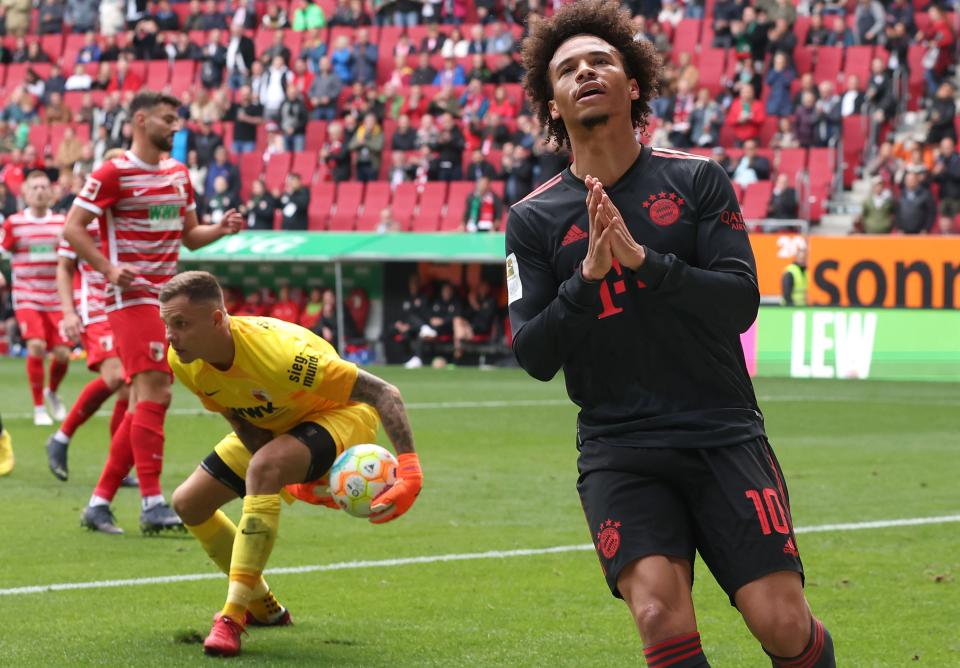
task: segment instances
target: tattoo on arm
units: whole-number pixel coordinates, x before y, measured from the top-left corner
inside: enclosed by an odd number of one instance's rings
[[[221,413],[225,419],[229,422],[234,432],[248,450],[252,453],[254,453],[274,438],[273,433],[270,431],[253,425],[246,420],[235,415],[230,411],[225,411]]]
[[[356,382],[350,397],[351,401],[366,403],[374,407],[378,412],[385,431],[398,454],[414,452],[413,437],[401,395],[396,387],[365,371],[359,370]]]

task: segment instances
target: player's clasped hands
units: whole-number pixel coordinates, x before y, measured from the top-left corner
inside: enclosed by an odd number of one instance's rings
[[[588,281],[597,281],[603,279],[609,271],[615,258],[624,266],[635,269],[641,265],[645,258],[645,248],[637,243],[625,225],[622,215],[604,190],[600,180],[587,174],[585,181],[588,193],[586,203],[588,211],[589,229],[588,250],[581,267],[582,276]]]
[[[372,501],[369,522],[376,524],[386,523],[404,514],[412,506],[421,490],[423,477],[418,455],[412,452],[398,454],[397,479],[394,485],[385,490]]]

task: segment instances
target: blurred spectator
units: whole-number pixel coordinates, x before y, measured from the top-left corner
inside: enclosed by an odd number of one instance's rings
[[[267,189],[263,179],[256,179],[251,186],[251,196],[245,206],[248,229],[255,230],[274,230],[275,212],[279,207],[279,202]]]
[[[939,185],[939,197],[940,231],[944,233],[954,232],[954,221],[956,216],[960,215],[960,156],[957,152],[955,138],[946,135],[940,142],[932,172],[934,181]]]
[[[503,204],[502,200],[490,187],[490,179],[486,177],[481,177],[477,180],[475,190],[467,196],[463,224],[463,230],[470,232],[491,232],[497,229],[502,216]]]
[[[410,84],[413,69],[406,64],[407,58],[401,55],[394,56],[394,67],[388,79],[389,83],[395,86],[404,87]]]
[[[783,52],[775,52],[773,59],[773,67],[767,72],[766,81],[768,89],[768,95],[766,107],[767,114],[773,116],[787,116],[792,113],[791,88],[796,76],[789,64],[787,55]]]
[[[805,45],[812,46],[826,46],[829,38],[830,31],[825,27],[822,13],[813,13],[810,17],[810,22],[809,27],[805,41]]]
[[[412,176],[408,168],[406,152],[392,151],[390,154],[391,165],[388,169],[387,180],[389,182],[391,191],[394,191],[401,184],[410,180]]]
[[[84,36],[84,42],[77,54],[76,61],[77,64],[83,64],[100,62],[101,51],[96,39],[96,34],[93,32],[87,32]]]
[[[926,48],[922,63],[924,70],[924,75],[927,85],[927,95],[933,96],[946,75],[955,58],[954,50],[955,36],[941,8],[935,4],[931,4],[927,10],[929,21],[928,26],[917,34],[916,40],[924,44]]]
[[[286,98],[286,91],[292,82],[292,74],[281,55],[275,55],[268,70],[264,74],[265,82],[261,89],[260,103],[264,106],[264,117],[269,120],[278,121],[281,107]]]
[[[437,23],[431,23],[427,28],[427,32],[421,40],[418,51],[433,54],[441,52],[446,41],[446,37],[439,29]]]
[[[865,165],[864,170],[864,177],[879,177],[883,185],[888,188],[895,183],[895,177],[900,167],[900,159],[894,154],[892,141],[886,140],[879,145],[878,151],[876,156]]]
[[[408,115],[412,126],[419,127],[422,117],[428,112],[429,102],[423,95],[421,86],[413,84],[410,88],[406,97],[399,109],[399,113]]]
[[[330,343],[336,348],[339,346],[338,324],[336,298],[333,290],[327,289],[322,292],[320,314],[319,319],[311,329]],[[344,329],[343,336],[345,343],[362,340],[362,336],[358,331],[349,310],[344,309],[343,314]]]
[[[676,69],[678,82],[681,80],[686,81],[691,91],[696,90],[699,82],[699,70],[692,62],[692,55],[688,52],[684,51],[679,54]]]
[[[470,36],[467,42],[467,55],[482,54],[486,53],[486,42],[484,37],[482,24],[473,24],[470,29]]]
[[[770,143],[770,147],[776,149],[796,148],[801,145],[794,131],[791,117],[782,117],[778,119],[777,130],[771,138]]]
[[[259,290],[254,290],[247,295],[243,303],[236,308],[234,314],[238,316],[253,317],[261,317],[265,315],[266,309]]]
[[[427,307],[425,298],[421,290],[419,276],[415,273],[411,273],[408,279],[408,292],[401,303],[401,315],[385,331],[387,340],[399,344],[404,350],[407,361],[404,365],[408,368],[419,368],[422,364],[422,345],[420,339],[420,332],[426,325],[427,333],[434,332],[426,323]]]
[[[740,86],[740,96],[732,102],[727,115],[727,123],[733,127],[738,145],[743,145],[747,140],[758,138],[766,117],[762,103],[755,100],[752,86],[744,84]]]
[[[56,91],[49,94],[49,98],[44,108],[43,118],[46,123],[70,123],[72,120],[72,113],[69,107],[64,103],[62,95]]]
[[[468,293],[466,308],[461,309],[460,313],[454,317],[454,348],[453,355],[455,360],[459,360],[463,354],[463,344],[478,338],[488,338],[492,333],[497,313],[496,299],[492,295],[489,283],[482,279]]]
[[[180,29],[180,23],[178,15],[172,10],[169,0],[158,0],[153,11],[150,16],[156,24],[159,31],[176,31]]]
[[[209,197],[214,190],[214,183],[216,178],[221,176],[227,181],[228,191],[235,202],[239,202],[240,182],[240,178],[238,168],[230,161],[226,148],[221,144],[215,148],[212,161],[207,166],[207,174],[205,182],[205,191]]]
[[[874,58],[871,62],[871,76],[867,83],[864,100],[865,104],[876,120],[882,123],[891,119],[896,111],[897,99],[895,94],[893,80],[890,72],[881,58]]]
[[[426,85],[433,85],[434,80],[438,75],[437,71],[430,63],[430,55],[422,51],[417,57],[417,65],[413,70],[410,76],[410,84],[415,86]]]
[[[279,123],[282,133],[284,134],[288,151],[299,152],[305,150],[306,130],[308,119],[308,110],[298,90],[291,86],[286,90],[286,98],[280,108],[279,115]]]
[[[86,91],[90,89],[92,82],[92,77],[86,71],[83,65],[79,63],[75,66],[73,73],[66,79],[65,90],[70,91]]]
[[[514,57],[513,54],[502,54],[498,56],[496,61],[497,65],[493,73],[490,83],[499,84],[520,83],[524,75],[524,69]]]
[[[402,231],[400,223],[393,217],[393,213],[391,207],[388,206],[383,208],[380,213],[380,217],[375,232],[379,234],[398,232]]]
[[[474,54],[470,59],[470,69],[464,74],[468,81],[476,79],[485,84],[491,83],[493,75],[492,71],[487,65],[485,57],[479,54]]]
[[[204,165],[210,165],[214,157],[215,151],[219,148],[223,146],[223,140],[221,136],[213,131],[212,122],[208,118],[200,121],[195,132],[191,132],[190,137],[189,145],[196,149],[200,163]],[[212,176],[210,182],[212,185]]]
[[[668,24],[674,28],[677,26],[684,17],[684,10],[680,3],[675,0],[663,0],[661,4],[661,9],[657,17],[657,21],[662,24]]]
[[[369,112],[364,118],[363,124],[357,130],[349,144],[350,151],[354,153],[354,160],[357,180],[363,182],[376,180],[380,170],[381,160],[385,140],[382,129],[375,115]]]
[[[39,105],[40,101],[44,98],[45,92],[45,80],[31,66],[26,72],[23,83],[23,86],[28,95],[31,105]]]
[[[748,57],[748,58],[738,61],[735,66],[732,80],[728,82],[728,89],[733,96],[741,95],[740,90],[744,85],[750,86],[753,94],[753,99],[758,99],[762,96],[763,84],[763,78],[758,70],[754,61]]]
[[[819,85],[820,97],[815,104],[815,128],[814,145],[822,147],[835,145],[839,137],[842,125],[841,108],[841,97],[836,94],[833,83],[829,81],[822,81]]]
[[[914,9],[912,0],[892,0],[887,3],[886,14],[886,22],[888,26],[899,24],[903,24],[910,35],[914,34],[916,30],[916,26],[914,13]]]
[[[397,120],[397,125],[392,138],[391,143],[390,150],[395,151],[410,151],[416,149],[416,141],[417,133],[416,129],[411,126],[410,117],[406,114],[401,114]]]
[[[63,32],[64,14],[64,6],[61,0],[43,0],[39,8],[39,31],[41,35],[54,34],[59,34]]]
[[[227,50],[220,42],[220,31],[215,29],[209,32],[207,44],[202,49],[201,61],[199,71],[200,84],[205,88],[212,89],[220,87],[224,81],[224,74],[226,67]]]
[[[302,181],[300,175],[294,172],[286,176],[284,192],[280,198],[280,203],[282,215],[281,230],[306,230],[308,226],[308,213],[310,201],[310,194],[308,189],[302,185]]]
[[[234,121],[233,153],[239,155],[256,151],[257,126],[264,122],[263,107],[258,101],[252,98],[250,86],[242,86],[237,92],[237,98],[227,115],[227,119]]]
[[[80,158],[73,163],[73,174],[85,177],[91,173],[97,166],[94,158],[93,145],[87,141],[83,141],[81,147]]]
[[[6,184],[0,179],[0,220],[10,217],[19,211],[19,207],[17,199]],[[0,169],[0,176],[4,172]]]
[[[334,121],[328,126],[326,141],[321,149],[320,158],[326,164],[334,183],[351,179],[351,153],[344,139],[343,125],[339,122]]]
[[[927,144],[939,144],[945,138],[957,139],[955,122],[956,116],[955,92],[951,83],[945,82],[938,87],[936,95],[930,104],[928,119],[930,123],[926,140]]]
[[[281,7],[279,3],[269,3],[266,11],[261,20],[261,26],[267,29],[280,30],[289,26],[286,11]]]
[[[807,271],[807,248],[805,244],[801,244],[797,248],[794,261],[785,268],[781,278],[781,304],[787,306],[805,306],[807,301],[807,286],[808,282]]]
[[[451,58],[444,59],[443,68],[437,73],[432,82],[433,86],[442,86],[446,85],[455,86],[461,86],[466,84],[466,79],[463,67],[457,63],[455,59]]]
[[[419,126],[417,132],[415,142],[417,148],[424,146],[431,146],[436,142],[439,132],[434,120],[434,116],[425,115],[421,117]]]
[[[259,59],[265,66],[269,66],[273,61],[276,56],[281,56],[285,65],[289,66],[292,55],[291,49],[287,46],[285,34],[283,30],[275,30],[273,33],[272,42],[270,46],[262,51],[259,55]]]
[[[182,32],[176,34],[175,43],[172,47],[168,44],[166,48],[167,57],[174,60],[190,60],[197,61],[202,59],[204,54],[200,46],[192,41],[188,33]]]
[[[306,58],[311,72],[316,73],[319,71],[320,59],[327,54],[327,47],[323,40],[322,33],[318,30],[310,30],[304,39],[300,54],[301,57]]]
[[[886,14],[883,4],[876,0],[858,0],[853,19],[858,44],[867,45],[877,44],[884,31],[886,23]]]
[[[53,210],[58,213],[66,213],[71,207],[75,198],[83,188],[85,181],[85,176],[81,174],[75,173],[69,174],[65,172],[61,175],[61,183],[65,182],[67,186],[63,191],[61,196],[53,206]]]
[[[797,37],[791,26],[786,19],[778,18],[774,22],[768,32],[768,40],[767,49],[770,54],[775,55],[782,52],[787,60],[787,65],[786,69],[792,69],[792,60],[794,51],[798,43]]]
[[[200,0],[189,0],[189,10],[183,22],[182,30],[186,32],[202,30],[203,10],[202,11]]]
[[[5,10],[6,35],[21,35],[26,33],[29,29],[31,14],[33,6],[31,0],[4,0],[2,6]]]
[[[352,56],[352,76],[351,81],[358,81],[364,84],[371,84],[376,82],[376,75],[378,56],[378,47],[369,40],[369,32],[367,28],[358,28],[355,33]]]
[[[63,136],[57,148],[55,156],[55,164],[61,169],[67,171],[72,171],[74,164],[83,156],[83,148],[86,143],[77,137],[76,132],[72,126],[68,126],[64,130]]]
[[[196,150],[188,150],[186,164],[188,169],[188,173],[195,195],[199,199],[204,199],[206,192],[206,183],[207,169],[206,165],[200,163]],[[203,206],[198,204],[198,209],[202,211]]]
[[[287,322],[298,323],[300,319],[301,311],[300,307],[297,301],[292,298],[290,289],[288,285],[281,285],[279,288],[277,298],[270,311],[270,316]]]
[[[865,97],[861,91],[859,78],[855,74],[851,74],[846,77],[846,89],[841,98],[840,109],[842,117],[846,117],[861,114]]]
[[[237,90],[249,79],[253,62],[256,58],[254,41],[244,34],[243,24],[232,24],[230,28],[231,36],[225,52],[225,64],[228,84],[232,90]]]
[[[489,54],[503,54],[510,53],[514,48],[514,39],[510,30],[505,28],[503,24],[499,22],[494,22],[490,24],[490,33],[486,40],[486,46],[485,51]]]
[[[416,45],[408,35],[404,33],[399,36],[393,48],[393,55],[395,59],[398,55],[404,59],[417,53],[418,49]],[[423,51],[422,47],[419,51]]]
[[[217,0],[205,0],[203,13],[199,25],[199,29],[204,31],[223,30],[227,29],[227,17],[225,13],[220,11]]]
[[[789,185],[789,178],[787,174],[780,173],[776,179],[767,208],[767,218],[776,219],[794,219],[798,218],[799,207],[797,193],[795,189]]]
[[[196,95],[189,108],[190,119],[197,123],[205,125],[210,125],[221,120],[222,116],[222,112],[218,103],[207,89],[201,88],[197,90]]]
[[[299,325],[312,330],[319,321],[322,312],[323,304],[323,290],[318,287],[313,287],[310,291],[307,301],[300,313]]]
[[[513,205],[518,202],[533,189],[533,163],[528,149],[521,145],[515,145],[504,149],[501,160],[501,170],[499,178],[504,181],[504,189],[505,203]]]
[[[773,21],[784,20],[788,26],[792,27],[797,18],[797,9],[794,2],[790,0],[775,0],[773,3],[768,0],[765,2],[759,2],[755,4],[766,6],[767,16],[768,20]]]
[[[677,90],[673,100],[673,105],[667,119],[671,122],[671,128],[669,134],[669,140],[671,145],[678,148],[686,148],[692,145],[691,134],[691,118],[696,102],[688,83],[685,79],[679,79],[677,83]]]
[[[888,234],[893,227],[895,215],[895,205],[891,191],[885,184],[881,177],[876,176],[871,179],[871,191],[862,204],[862,210],[855,227],[868,234]]]
[[[751,139],[744,143],[744,152],[733,171],[732,180],[741,185],[746,186],[761,180],[769,180],[771,173],[771,166],[769,160],[765,157],[757,154],[757,141]]]
[[[126,49],[122,51],[118,46],[116,34],[105,34],[101,39],[101,47],[100,62],[115,62],[119,60],[122,55],[128,53]]]
[[[228,210],[237,208],[238,202],[229,190],[230,184],[225,176],[219,175],[213,180],[213,192],[207,194],[204,214],[202,219],[205,224],[219,224]]]
[[[496,171],[493,165],[486,161],[481,150],[478,149],[471,152],[471,158],[464,176],[465,180],[472,181],[477,181],[481,178],[493,179],[496,175]]]
[[[697,98],[690,116],[690,140],[692,145],[700,147],[716,143],[719,136],[719,131],[724,119],[723,112],[719,105],[711,98],[709,89],[701,88],[697,94]]]
[[[330,56],[332,67],[334,73],[344,85],[349,85],[353,83],[354,76],[353,71],[353,52],[350,46],[349,38],[345,35],[339,35],[334,46]]]
[[[430,341],[440,337],[451,341],[453,337],[453,319],[460,314],[461,310],[453,285],[448,282],[443,282],[438,295],[430,304],[426,310],[428,328],[421,327],[420,336],[422,340]]]
[[[294,3],[294,9],[292,25],[292,29],[297,32],[302,32],[308,30],[325,28],[326,24],[326,18],[322,8],[312,0],[296,0]]]
[[[817,101],[816,96],[811,91],[804,91],[801,97],[801,100],[794,113],[793,122],[797,138],[801,146],[813,146],[816,131],[817,115],[817,111],[816,107]]]
[[[319,62],[319,70],[313,80],[308,95],[314,108],[312,117],[321,120],[333,120],[336,115],[336,104],[342,87],[342,83],[338,76],[333,72],[330,57],[322,57]]]
[[[451,32],[450,36],[443,41],[440,50],[440,54],[445,58],[451,57],[458,58],[466,58],[469,54],[470,43],[464,36],[460,27],[456,26]]]
[[[825,46],[840,46],[844,47],[856,45],[856,38],[853,32],[847,26],[843,16],[834,16],[830,23],[830,30],[826,38]]]
[[[912,167],[905,173],[903,187],[896,204],[895,226],[900,231],[906,234],[928,233],[932,230],[937,218],[936,206],[933,197],[928,189],[923,183],[923,169],[918,167]]]
[[[441,116],[444,114],[449,114],[455,117],[460,115],[460,111],[459,99],[453,85],[449,84],[443,84],[428,105],[428,112],[435,116]]]
[[[461,162],[464,145],[464,137],[452,113],[445,113],[440,117],[439,128],[435,141],[429,146],[437,155],[438,180],[457,181],[462,180],[462,166]]]
[[[820,96],[812,73],[809,72],[804,74],[800,78],[800,84],[799,89],[794,95],[793,100],[795,109],[800,105],[804,94],[807,93],[811,93],[814,101]]]
[[[488,108],[488,113],[497,114],[499,118],[516,118],[519,112],[516,102],[508,97],[506,87],[502,85],[498,85],[494,90],[494,97]]]
[[[459,99],[458,103],[466,120],[471,120],[475,119],[482,120],[488,109],[490,104],[489,100],[484,93],[481,80],[475,78],[470,80],[469,84]]]

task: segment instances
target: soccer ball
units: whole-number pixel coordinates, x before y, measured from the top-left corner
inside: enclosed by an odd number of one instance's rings
[[[396,479],[397,460],[391,452],[378,445],[372,444],[364,444],[351,447],[338,456],[330,470],[329,477],[329,493],[343,510],[354,517],[368,517],[371,513],[370,507],[373,499],[383,491],[394,484]]]

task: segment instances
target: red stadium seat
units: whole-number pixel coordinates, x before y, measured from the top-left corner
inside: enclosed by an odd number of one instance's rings
[[[444,182],[428,182],[422,187],[417,208],[413,218],[411,227],[412,231],[435,232],[439,229],[439,222],[447,200],[448,183]]]
[[[365,192],[362,210],[357,218],[356,227],[357,231],[366,232],[374,231],[380,220],[381,211],[388,206],[391,196],[389,183],[383,181],[373,181],[368,183]]]
[[[254,152],[240,155],[237,160],[241,183],[241,197],[244,202],[249,198],[251,191],[253,182],[259,178],[263,170],[264,163],[262,157],[262,155]]]
[[[765,218],[773,187],[772,181],[759,181],[747,186],[744,192],[742,203],[742,212],[745,219],[752,220]]]
[[[63,52],[63,34],[50,34],[40,36],[40,42],[41,50],[49,56],[52,62],[59,63]]]
[[[265,181],[268,190],[282,189],[287,175],[290,171],[292,154],[288,152],[270,154],[266,164]]]
[[[844,168],[844,187],[850,187],[854,181],[858,168],[862,162],[867,132],[867,121],[865,116],[854,115],[842,118],[842,133]]]
[[[172,95],[179,96],[184,92],[193,88],[194,82],[195,62],[190,60],[174,61],[170,82]]]
[[[475,189],[476,185],[473,181],[450,182],[450,185],[446,208],[440,222],[440,231],[459,231],[463,223],[463,219],[466,208],[466,198]]]
[[[787,148],[779,150],[779,156],[776,171],[778,175],[782,173],[788,175],[791,185],[795,186],[798,174],[804,171],[806,167],[807,152],[807,148]]]
[[[408,230],[416,207],[418,194],[416,184],[412,182],[406,182],[398,185],[393,193],[392,208],[393,217],[399,223],[402,230]]]
[[[865,90],[867,82],[870,76],[870,67],[874,52],[874,46],[851,46],[846,48],[843,73],[846,78],[852,75],[857,76],[859,81],[859,90]],[[846,87],[844,82],[843,90]]]
[[[308,211],[308,230],[319,231],[325,230],[328,221],[335,196],[335,183],[327,181],[317,181],[311,188],[311,196],[310,205]]]
[[[813,71],[813,66],[814,48],[809,46],[799,45],[794,49],[793,59],[794,63],[794,67],[799,77],[809,72]]]
[[[145,86],[150,89],[159,90],[163,89],[168,84],[170,73],[170,69],[167,60],[151,61],[146,64],[146,71]]]
[[[293,153],[293,159],[290,171],[299,174],[303,183],[308,184],[312,183],[318,160],[318,151],[306,151]]]
[[[79,52],[83,46],[84,40],[84,35],[77,33],[72,33],[65,36],[63,51],[60,61],[64,71],[64,76],[69,76],[72,72]]]
[[[318,120],[310,120],[307,125],[305,142],[307,151],[319,151],[322,147],[325,138],[326,128],[326,122]]]
[[[329,221],[328,226],[331,231],[353,231],[357,215],[362,199],[364,184],[360,182],[345,181],[338,184],[336,198],[336,205]]]
[[[49,143],[49,126],[42,124],[35,124],[30,126],[28,136],[28,143],[36,148],[39,154],[43,154],[45,148]]]
[[[836,47],[822,46],[817,48],[816,55],[816,63],[813,71],[815,79],[818,83],[824,81],[829,81],[836,83],[840,72],[843,56],[843,47]]]
[[[678,62],[680,53],[686,52],[692,55],[692,62],[696,62],[696,55],[700,42],[700,37],[702,20],[698,19],[691,19],[687,18],[680,21],[675,30],[672,41],[671,58],[674,63]]]
[[[811,20],[809,16],[797,16],[793,25],[793,31],[797,38],[797,44],[804,45],[808,34]]]
[[[724,77],[727,55],[726,50],[722,49],[705,48],[700,54],[699,69],[700,76],[699,81],[699,86],[707,88],[710,92],[712,97],[716,97],[722,91],[723,87],[722,81]]]

